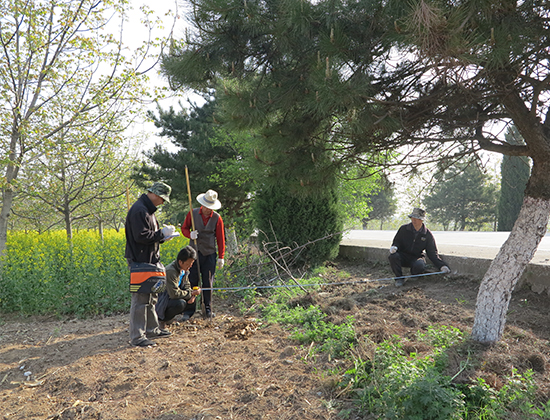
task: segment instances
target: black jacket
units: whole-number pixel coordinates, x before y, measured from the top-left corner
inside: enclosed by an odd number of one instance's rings
[[[400,227],[393,240],[392,246],[397,246],[399,253],[403,253],[415,258],[419,258],[424,257],[424,251],[426,251],[427,256],[438,269],[447,264],[440,258],[433,235],[429,229],[423,224],[420,230],[416,232],[411,222]]]
[[[125,257],[133,262],[139,262],[156,263],[160,261],[159,245],[164,238],[154,214],[157,209],[145,193],[131,206],[126,218],[125,224],[126,244]]]

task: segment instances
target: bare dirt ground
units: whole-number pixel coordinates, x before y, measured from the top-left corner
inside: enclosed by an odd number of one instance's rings
[[[0,325],[0,419],[145,419],[168,420],[237,419],[336,419],[340,407],[351,404],[336,386],[339,371],[351,366],[351,362],[310,355],[308,350],[288,338],[288,331],[277,325],[262,325],[257,318],[241,316],[233,298],[222,299],[214,297],[214,307],[217,317],[210,323],[196,316],[188,322],[171,326],[172,336],[157,340],[158,346],[150,348],[131,347],[128,343],[128,314],[89,320],[15,319],[3,316]],[[473,322],[475,301],[479,280],[457,275],[436,275],[409,281],[403,288],[395,288],[391,282],[376,282],[327,287],[322,292],[309,294],[300,303],[319,303],[332,322],[340,324],[349,314],[355,317],[357,334],[379,342],[396,334],[410,339],[411,351],[422,352],[422,343],[414,343],[414,333],[431,325],[451,325],[469,333]],[[547,296],[521,289],[513,294],[504,339],[494,346],[477,348],[475,366],[461,373],[456,380],[466,381],[475,376],[481,376],[497,389],[512,369],[533,369],[542,397],[548,400],[549,386],[547,364],[550,357],[550,319]],[[342,280],[338,273],[349,272],[348,281],[389,277],[387,268],[337,261],[326,281]],[[452,352],[450,370],[459,371],[461,356],[457,348],[454,365]],[[26,380],[25,372],[32,372]]]

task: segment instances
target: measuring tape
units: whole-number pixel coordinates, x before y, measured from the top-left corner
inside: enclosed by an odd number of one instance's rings
[[[439,274],[446,274],[442,272],[435,272],[433,273],[428,273],[413,275],[396,277],[392,277],[369,280],[345,281],[341,282],[327,283],[304,284],[282,285],[260,286],[227,287],[215,288],[203,288],[200,290],[221,291],[232,291],[245,290],[258,289],[281,288],[306,287],[316,287],[331,286],[349,284],[354,284],[367,283],[388,281],[392,281],[398,279],[407,279],[411,278],[427,276]],[[194,290],[198,289],[198,287],[193,287]]]

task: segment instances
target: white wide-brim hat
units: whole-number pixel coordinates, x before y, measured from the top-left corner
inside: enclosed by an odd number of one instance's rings
[[[208,208],[214,210],[220,209],[222,206],[221,202],[218,200],[218,194],[216,191],[212,190],[208,190],[206,193],[200,194],[196,197],[197,201],[203,206]]]

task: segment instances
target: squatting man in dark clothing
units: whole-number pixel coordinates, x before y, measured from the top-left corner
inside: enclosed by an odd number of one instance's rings
[[[440,258],[432,232],[425,226],[424,222],[426,213],[425,210],[415,207],[410,215],[411,223],[401,226],[394,237],[390,251],[389,259],[392,270],[396,277],[402,277],[402,267],[410,267],[411,276],[424,273],[426,264],[424,252],[425,250],[428,257],[437,268],[444,273],[449,273],[450,269],[447,264]],[[406,280],[401,278],[395,278],[395,286],[403,286]]]
[[[192,305],[197,297],[201,292],[201,288],[193,289],[188,278],[190,269],[197,258],[197,254],[194,248],[188,245],[180,250],[175,261],[166,266],[166,290],[159,295],[156,307],[160,328],[164,329],[173,322],[176,315],[182,314],[188,305]]]
[[[166,226],[161,229],[155,216],[156,209],[165,202],[170,203],[169,197],[171,192],[171,187],[161,182],[156,182],[149,188],[147,193],[142,195],[132,206],[128,212],[125,223],[126,246],[125,255],[130,267],[133,263],[141,263],[160,264],[160,244],[174,236],[175,226]],[[132,292],[130,314],[130,343],[135,346],[143,347],[154,346],[155,342],[148,338],[164,337],[171,334],[169,330],[160,329],[155,308],[158,293],[148,293]]]
[[[216,268],[222,269],[224,265],[225,243],[224,223],[220,214],[215,211],[221,208],[222,204],[218,199],[218,192],[209,189],[206,193],[199,194],[196,199],[202,206],[188,213],[181,228],[183,235],[191,239],[190,244],[198,251],[198,263],[191,266],[189,278],[191,285],[197,287],[201,277],[203,288],[212,288]],[[203,290],[202,297],[205,309],[204,318],[214,318],[211,307],[212,290]],[[186,309],[182,318],[183,322],[194,315],[196,305],[190,305]],[[191,230],[194,222],[195,230]]]

